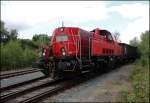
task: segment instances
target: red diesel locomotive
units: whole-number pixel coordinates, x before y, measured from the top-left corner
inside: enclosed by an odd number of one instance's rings
[[[109,68],[113,68],[115,66],[116,62],[118,63],[122,61],[123,61],[124,51],[122,47],[118,42],[114,40],[110,32],[106,30],[104,30],[97,28],[89,32],[79,28],[75,27],[61,27],[55,29],[51,38],[51,42],[49,46],[44,48],[43,47],[42,57],[39,63],[39,67],[43,69],[42,71],[45,75],[54,77],[65,76],[65,73],[73,73],[77,72],[79,73],[96,70],[101,70],[100,65],[103,64],[107,65]]]

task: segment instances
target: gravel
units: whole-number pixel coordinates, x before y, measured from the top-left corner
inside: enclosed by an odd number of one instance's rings
[[[108,73],[102,74],[98,76],[95,78],[91,79],[71,88],[71,89],[66,90],[54,96],[52,96],[42,101],[45,103],[54,102],[121,102],[122,100],[122,96],[121,98],[120,91],[121,91],[125,88],[131,90],[132,90],[131,81],[130,83],[129,76],[130,74],[133,69],[132,66],[132,64],[128,64],[130,65],[123,66],[114,70],[113,70]]]

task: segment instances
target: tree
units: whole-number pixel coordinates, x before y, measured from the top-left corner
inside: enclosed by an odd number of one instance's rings
[[[18,33],[16,29],[11,29],[10,32],[6,29],[8,28],[5,28],[5,23],[2,21],[0,21],[0,23],[1,29],[0,27],[1,37],[0,35],[1,42],[6,42],[12,39],[12,40],[17,39]]]
[[[5,23],[2,21],[0,21],[0,31],[1,35],[0,38],[1,42],[5,42],[8,41],[9,37],[9,33],[5,27]]]
[[[118,41],[120,36],[120,33],[116,31],[114,34],[114,37],[116,41]]]
[[[36,42],[39,46],[44,45],[46,44],[47,46],[50,42],[50,37],[46,34],[35,34],[32,39],[32,40]]]
[[[138,41],[137,37],[135,37],[131,40],[130,41],[130,45],[138,47],[137,46],[139,45],[139,41]]]
[[[38,47],[38,45],[36,44],[34,44],[36,43],[29,39],[18,39],[20,42],[21,46],[24,50],[26,48],[37,49]]]
[[[10,32],[9,37],[10,35],[10,39],[14,39],[12,40],[17,39],[18,33],[16,29],[12,29]]]
[[[149,49],[150,51],[149,47],[150,49],[149,42],[149,31],[145,31],[145,32],[141,34],[141,41],[139,45],[139,48],[142,55],[141,54],[141,59],[142,65],[150,64],[149,63],[150,53]]]

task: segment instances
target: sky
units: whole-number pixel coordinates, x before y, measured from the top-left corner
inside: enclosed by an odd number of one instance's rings
[[[120,33],[120,38],[121,42],[127,43],[136,36],[140,41],[140,34],[145,31],[150,29],[149,28],[149,1],[1,1],[1,20],[5,22],[5,25],[8,30],[12,29],[16,29],[18,30],[19,38],[30,39],[32,39],[33,35],[38,34],[46,34],[50,36],[51,36],[55,28],[62,26],[62,22],[64,22],[64,26],[78,27],[88,31],[90,31],[96,28],[105,29],[109,31],[113,34],[113,33],[118,32]]]

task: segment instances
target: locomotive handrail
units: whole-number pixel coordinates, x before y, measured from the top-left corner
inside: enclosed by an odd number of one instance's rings
[[[76,51],[75,49],[76,54],[76,58],[78,58],[77,55],[79,49],[77,48],[77,44],[76,46]],[[72,29],[71,29],[73,40],[74,45],[75,43],[74,37],[75,37],[73,34]],[[78,40],[78,39],[77,38],[77,40]]]
[[[78,50],[79,51],[79,39],[77,39],[77,46],[76,47]],[[81,61],[80,58],[79,59],[77,54],[78,52],[76,52],[76,57],[79,62]],[[79,36],[78,35],[78,37],[79,37]]]
[[[92,47],[90,43],[92,42],[90,42],[91,38],[90,36],[89,38],[89,61],[91,61],[91,49],[92,51],[91,47]]]
[[[81,37],[79,37],[80,43],[80,60],[82,63],[81,52]]]
[[[80,58],[78,58],[78,52],[80,52],[79,49],[80,48],[82,47],[80,46],[79,45],[79,38],[77,39],[76,40],[77,43],[74,42],[73,44],[77,45],[74,47],[76,47],[75,51],[76,53],[76,57],[80,62]],[[77,34],[76,36],[72,36],[75,37],[79,37]],[[80,54],[81,56],[81,53],[79,53]],[[69,41],[68,43],[70,43]]]
[[[73,44],[75,42],[73,34],[72,29],[71,29],[73,40]]]
[[[80,40],[79,44],[80,43],[79,49],[80,47],[80,54],[79,52],[80,56],[79,54],[80,58],[80,63],[79,61],[80,65],[80,69],[82,69],[82,63],[81,50],[81,34],[79,37],[79,42]]]

